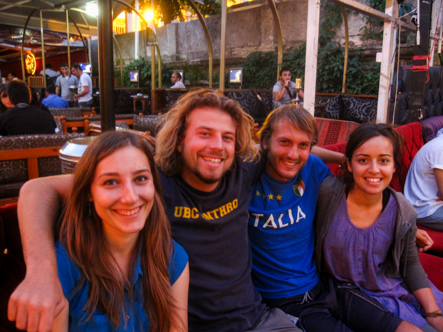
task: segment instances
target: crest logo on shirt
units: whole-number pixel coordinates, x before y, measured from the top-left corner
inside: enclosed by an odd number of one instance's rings
[[[305,185],[302,179],[301,179],[293,186],[293,190],[296,196],[302,197],[304,193],[305,189]]]

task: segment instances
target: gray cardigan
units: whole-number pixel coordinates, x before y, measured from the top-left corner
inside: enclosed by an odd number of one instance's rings
[[[394,245],[390,248],[390,252],[385,263],[387,268],[386,275],[392,278],[403,278],[410,292],[430,286],[428,280],[419,260],[415,237],[417,229],[416,224],[416,214],[414,209],[407,199],[401,194],[388,187],[389,192],[395,197],[398,205],[398,211],[396,221]],[[315,254],[317,267],[320,272],[325,272],[323,250],[323,243],[333,217],[345,192],[345,186],[342,181],[331,176],[325,179],[321,185],[317,204],[315,225],[316,229],[316,243]]]

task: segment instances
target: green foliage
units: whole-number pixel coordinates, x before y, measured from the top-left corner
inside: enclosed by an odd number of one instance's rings
[[[342,89],[344,58],[344,51],[338,43],[329,42],[319,49],[317,68],[317,92],[332,93],[340,93]],[[272,88],[276,81],[277,70],[276,55],[274,52],[254,52],[247,57],[242,65],[244,73],[243,88],[254,89],[266,88],[267,89]],[[362,62],[363,54],[357,53],[353,58],[349,59],[347,73],[347,93],[352,94],[378,94],[378,89],[380,67],[378,63],[372,62]],[[282,67],[288,67],[291,71],[292,79],[299,78],[304,79],[306,44],[295,48],[288,54],[284,56]],[[226,76],[226,82],[228,82],[228,76]]]
[[[169,23],[177,18],[180,21],[184,21],[182,10],[186,10],[193,11],[186,0],[155,0],[154,5],[156,15],[160,17],[165,24]],[[195,3],[199,10],[203,16],[216,15],[221,13],[221,0],[204,0],[203,4],[196,2]],[[149,7],[150,1],[146,2]]]
[[[276,79],[277,67],[277,58],[274,52],[255,52],[250,54],[249,54],[242,65],[244,74],[243,81],[243,87],[249,89],[256,89],[267,88],[272,87],[275,83]]]

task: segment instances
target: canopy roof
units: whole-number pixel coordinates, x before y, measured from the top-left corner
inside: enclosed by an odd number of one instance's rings
[[[23,32],[27,19],[31,15],[27,26],[24,43],[25,50],[29,50],[37,56],[41,56],[41,34],[40,11],[41,13],[44,32],[45,56],[47,57],[57,54],[61,52],[66,53],[67,37],[66,21],[67,23],[66,10],[68,10],[70,22],[69,33],[71,38],[70,47],[82,47],[83,45],[79,37],[81,32],[83,37],[89,37],[93,35],[97,35],[97,18],[86,13],[86,7],[88,3],[94,3],[94,1],[80,0],[76,1],[56,0],[19,0],[15,2],[10,0],[6,1],[0,0],[0,62],[16,61],[19,57],[23,36]]]

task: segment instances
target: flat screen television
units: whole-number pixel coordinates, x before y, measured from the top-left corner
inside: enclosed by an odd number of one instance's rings
[[[243,68],[239,67],[235,68],[230,68],[229,71],[229,84],[232,85],[242,85],[243,73]]]
[[[81,63],[79,64],[83,72],[90,74],[92,73],[92,65],[89,63]]]
[[[139,81],[139,71],[129,71],[129,79],[131,83],[138,83]]]

